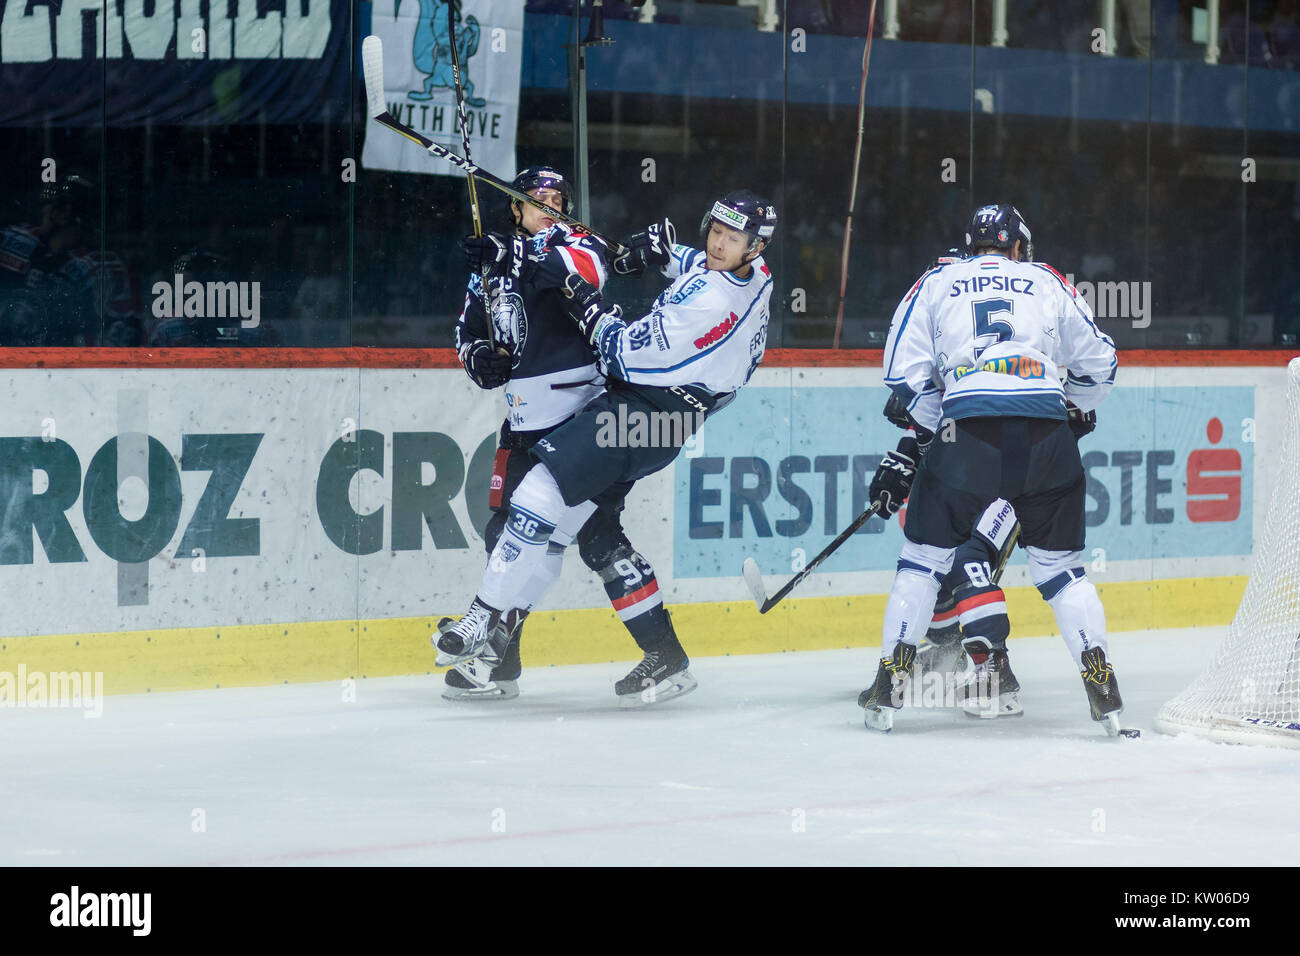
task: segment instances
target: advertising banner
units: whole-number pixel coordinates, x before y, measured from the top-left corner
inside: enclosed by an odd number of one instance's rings
[[[733,575],[738,553],[754,557],[763,568],[797,571],[869,505],[868,488],[883,453],[894,448],[902,433],[883,419],[884,389],[865,386],[832,387],[811,385],[785,388],[746,387],[728,411],[710,422],[700,444],[675,463],[674,529],[677,578]],[[1087,477],[1088,548],[1100,548],[1110,562],[1251,554],[1256,390],[1248,386],[1117,386],[1098,411],[1099,427],[1079,442]],[[893,570],[904,538],[898,522],[873,518],[820,567],[824,573]]]
[[[496,436],[506,409],[501,392],[486,396],[457,369],[11,369],[0,373],[0,593],[6,609],[2,636],[101,634],[302,622],[368,622],[460,613],[480,584]],[[900,436],[880,415],[885,396],[878,369],[760,369],[735,402],[710,420],[671,467],[636,483],[621,519],[630,539],[654,566],[666,602],[683,607],[749,601],[739,568],[752,555],[774,585],[801,568],[862,510],[878,459]],[[1255,526],[1275,476],[1254,452],[1279,440],[1282,369],[1251,370],[1256,385],[1243,385],[1241,370],[1127,370],[1099,413],[1099,428],[1079,442],[1087,477],[1088,567],[1098,585],[1248,574]],[[802,585],[796,599],[886,594],[902,541],[898,520],[872,520]],[[544,609],[610,611],[600,580],[572,553]],[[1020,551],[1008,572],[1008,587],[1025,587]],[[748,612],[720,616],[756,628]]]
[[[455,41],[464,92],[471,158],[475,164],[507,180],[513,178],[523,44],[524,6],[516,0],[466,0],[458,5]],[[445,1],[438,0],[377,0],[372,11],[372,32],[383,41],[385,96],[389,113],[399,121],[460,156],[464,153],[454,85],[451,30]],[[367,168],[463,177],[464,173],[409,140],[367,124],[362,161]]]
[[[346,107],[350,76],[348,59],[351,12],[347,0],[228,0],[221,4],[187,0],[63,0],[62,4],[0,0],[0,125],[29,126],[48,124],[71,126],[321,122],[332,110],[336,122]]]

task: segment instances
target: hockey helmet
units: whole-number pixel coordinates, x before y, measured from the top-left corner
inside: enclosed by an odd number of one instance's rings
[[[1018,239],[1022,242],[1022,261],[1032,261],[1033,255],[1031,232],[1016,208],[1009,204],[989,204],[981,207],[974,212],[967,226],[965,234],[965,255],[973,255],[977,249],[989,247],[1009,253]]]
[[[572,189],[562,173],[550,166],[530,166],[518,172],[511,185],[518,191],[528,193],[535,189],[546,188],[558,190],[562,197],[562,212],[566,215],[570,214],[573,198]],[[522,201],[508,197],[508,212],[511,228],[516,227],[515,208]]]
[[[40,190],[39,201],[42,206],[53,206],[57,208],[66,208],[70,210],[72,220],[79,223],[85,222],[93,218],[98,209],[98,196],[93,182],[86,178],[78,175],[70,175],[57,182],[44,184]]]
[[[766,199],[749,190],[738,190],[727,194],[714,202],[702,220],[700,230],[702,239],[707,239],[711,223],[715,220],[724,225],[736,229],[750,237],[748,252],[756,252],[759,242],[771,244],[777,222],[776,206]]]

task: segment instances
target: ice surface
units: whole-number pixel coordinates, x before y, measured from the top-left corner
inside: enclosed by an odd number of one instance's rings
[[[701,685],[692,695],[641,711],[620,710],[611,685],[630,668],[624,663],[525,670],[515,702],[455,704],[440,699],[442,675],[357,681],[354,703],[333,683],[108,698],[98,721],[71,710],[0,710],[0,864],[177,864],[964,864],[978,866],[1029,864],[1293,864],[1300,855],[1300,762],[1295,751],[1233,746],[1159,735],[1151,727],[1156,709],[1194,676],[1222,637],[1223,629],[1113,635],[1112,655],[1126,703],[1124,724],[1142,729],[1141,740],[1108,739],[1089,719],[1083,689],[1058,638],[1011,641],[1012,660],[1024,688],[1025,717],[978,722],[950,709],[903,710],[890,736],[864,730],[855,698],[874,672],[874,649],[698,659],[691,666]]]

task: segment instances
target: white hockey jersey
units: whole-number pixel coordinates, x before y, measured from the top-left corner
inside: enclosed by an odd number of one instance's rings
[[[1044,263],[1015,261],[1000,255],[983,255],[938,267],[924,274],[901,301],[894,315],[885,348],[885,384],[906,401],[912,418],[928,430],[936,431],[941,420],[986,416],[1013,416],[1064,419],[1066,399],[1086,411],[1097,406],[1113,386],[1117,364],[1114,342],[1097,327],[1089,305],[1061,275]],[[1064,381],[1058,367],[1066,369]]]
[[[650,314],[623,325],[615,324],[597,339],[597,348],[609,373],[630,383],[654,386],[696,385],[716,396],[734,392],[744,385],[762,360],[765,348],[773,278],[761,255],[752,261],[749,277],[743,280],[727,272],[707,270],[704,252],[675,244],[670,262],[661,272],[674,281],[655,301]]]

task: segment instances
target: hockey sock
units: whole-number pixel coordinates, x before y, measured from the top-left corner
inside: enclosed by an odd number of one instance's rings
[[[976,637],[986,639],[993,649],[1005,649],[1010,627],[1006,607],[1004,592],[995,585],[987,588],[960,587],[956,592],[957,602],[956,607],[964,640]]]
[[[1107,648],[1107,641],[1104,608],[1093,584],[1085,577],[1080,577],[1065,586],[1049,600],[1055,615],[1058,626],[1080,672],[1084,670],[1082,655],[1085,650],[1098,646],[1105,652]]]
[[[547,542],[545,554],[515,598],[515,607],[530,610],[538,604],[561,574],[565,548],[553,540]]]
[[[903,642],[915,646],[928,628],[940,586],[940,579],[933,574],[912,568],[900,567],[895,576],[885,611],[882,635],[881,659],[890,659],[898,643]]]
[[[1030,547],[1029,552],[1031,575],[1042,596],[1052,608],[1061,634],[1079,670],[1083,672],[1082,655],[1085,650],[1094,647],[1107,648],[1104,608],[1093,584],[1087,579],[1085,569],[1078,563],[1080,552],[1053,552]]]
[[[915,647],[929,628],[935,605],[942,583],[952,565],[955,550],[920,544],[907,540],[901,551],[896,573],[885,611],[882,633],[882,659],[890,659],[900,641]]]
[[[660,646],[673,632],[652,567],[642,556],[628,545],[621,545],[610,556],[610,560],[599,572],[606,592],[615,611],[640,648],[648,652]]]
[[[595,506],[589,502],[573,507],[565,505],[558,486],[544,465],[538,464],[533,467],[520,483],[512,496],[506,524],[487,564],[478,594],[482,602],[498,610],[524,606],[523,598],[533,576],[540,573],[548,584],[554,580],[542,566],[547,558],[549,541],[557,526],[580,527]],[[546,590],[543,586],[531,599],[537,601]]]
[[[546,546],[546,554],[516,598],[516,607],[531,610],[539,603],[549,589],[560,576],[562,570],[564,553],[576,533],[575,522],[579,528],[588,515],[586,507],[581,506],[569,510],[554,530]]]

